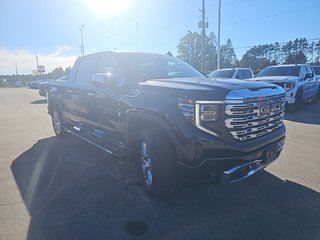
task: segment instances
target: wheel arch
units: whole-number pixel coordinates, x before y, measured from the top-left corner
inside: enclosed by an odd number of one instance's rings
[[[162,130],[166,134],[173,145],[176,153],[177,161],[179,161],[182,157],[181,153],[178,151],[179,145],[176,134],[174,128],[170,124],[167,119],[166,119],[159,114],[137,111],[130,111],[127,115],[124,128],[126,145],[130,147],[130,145],[137,141],[142,131],[151,128],[158,128]]]
[[[58,108],[62,115],[63,119],[66,122],[64,123],[69,123],[69,120],[66,113],[66,108],[65,104],[63,104],[57,95],[49,94],[48,95],[48,99],[47,97],[48,103],[48,114],[52,115],[53,113],[54,108]]]

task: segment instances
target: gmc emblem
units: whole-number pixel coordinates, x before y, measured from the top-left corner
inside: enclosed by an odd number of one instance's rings
[[[260,106],[259,113],[258,115],[260,116],[269,115],[271,113],[278,113],[280,110],[280,103],[274,103],[272,104],[264,105]]]

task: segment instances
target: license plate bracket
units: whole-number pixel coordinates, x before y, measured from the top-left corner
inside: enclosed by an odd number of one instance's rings
[[[264,151],[263,158],[262,160],[263,164],[267,164],[273,161],[277,158],[279,154],[278,153],[278,149],[279,149],[278,145],[275,145],[270,148]]]

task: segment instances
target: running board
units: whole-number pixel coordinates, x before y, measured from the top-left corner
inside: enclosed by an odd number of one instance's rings
[[[85,138],[81,136],[80,135],[73,132],[69,130],[67,130],[67,132],[75,136],[80,138],[85,141],[93,145],[106,152],[117,157],[121,158],[122,156],[111,151],[93,142],[92,141]]]

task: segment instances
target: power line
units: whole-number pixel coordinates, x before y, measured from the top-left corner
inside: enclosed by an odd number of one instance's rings
[[[267,44],[257,44],[259,45],[254,45],[242,47],[234,47],[234,49],[246,49],[253,48],[257,46],[265,45]],[[306,41],[315,41],[320,40],[320,36],[319,38],[306,39]],[[278,43],[281,45],[286,44],[291,41],[286,41],[288,42],[282,42]]]
[[[320,7],[320,5],[316,5],[314,6],[313,6],[297,9],[289,11],[285,11],[273,14],[260,17],[256,18],[249,19],[241,21],[234,22],[224,25],[231,25],[244,23],[249,22],[265,19],[266,19],[277,16],[286,15],[291,13],[300,12],[298,11],[303,11]]]

